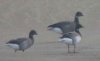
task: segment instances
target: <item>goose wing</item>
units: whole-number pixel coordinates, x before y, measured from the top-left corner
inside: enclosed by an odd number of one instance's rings
[[[61,21],[63,22],[59,22],[48,26],[49,27],[61,27],[67,25],[68,25],[72,22],[68,21]]]
[[[48,26],[49,27],[56,27],[61,28],[64,33],[70,32],[75,30],[75,23],[70,21],[61,21],[63,22],[59,22]]]
[[[18,45],[22,43],[24,40],[25,42],[25,38],[17,38],[19,39],[14,39],[9,41],[8,43],[7,41],[7,44],[11,43],[12,44],[18,44]]]

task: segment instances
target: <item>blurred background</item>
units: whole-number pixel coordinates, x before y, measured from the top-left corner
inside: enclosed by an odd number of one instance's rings
[[[72,61],[95,61],[100,61],[100,23],[100,1],[98,0],[0,0],[0,61],[38,61],[67,61],[65,60]],[[81,11],[84,15],[83,17],[80,17],[80,22],[84,27],[85,28],[81,29],[82,36],[82,40],[80,44],[78,44],[77,49],[78,52],[79,50],[79,53],[73,56],[72,54],[67,54],[67,49],[66,45],[62,44],[57,42],[60,35],[53,32],[47,30],[47,27],[48,25],[56,23],[60,21],[73,21],[74,19],[75,14],[77,11]],[[25,53],[21,52],[13,53],[15,52],[4,45],[4,44],[11,39],[14,39],[20,37],[28,37],[28,34],[31,29],[35,29],[38,33],[38,36],[36,36],[34,46],[33,46],[24,52]]]

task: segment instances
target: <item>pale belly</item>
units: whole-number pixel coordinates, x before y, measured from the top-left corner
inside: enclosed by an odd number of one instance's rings
[[[15,44],[7,44],[8,47],[18,50],[19,49],[19,45]]]
[[[58,40],[60,41],[58,42],[61,42],[67,44],[73,44],[73,40],[69,38],[63,38]],[[75,39],[76,39],[75,44],[79,43],[81,39],[81,37],[80,36],[76,36]]]

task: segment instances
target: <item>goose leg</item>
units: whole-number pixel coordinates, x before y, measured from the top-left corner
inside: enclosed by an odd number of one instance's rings
[[[70,53],[69,48],[69,43],[68,46],[68,53]]]
[[[16,53],[17,51],[15,48],[14,52]]]
[[[76,45],[74,43],[74,53],[76,53],[75,48],[76,50]]]
[[[25,51],[23,50],[22,50],[23,52]]]

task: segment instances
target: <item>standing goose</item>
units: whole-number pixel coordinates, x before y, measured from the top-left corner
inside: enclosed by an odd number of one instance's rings
[[[84,27],[79,23],[79,17],[83,16],[83,14],[82,13],[78,11],[79,12],[76,12],[75,16],[75,20],[71,22],[72,21],[64,21],[53,24],[48,26],[48,29],[61,34],[65,34],[66,33],[75,31],[75,29],[79,29]]]
[[[61,38],[60,36],[59,42],[66,43],[64,44],[68,45],[68,54],[70,51],[69,52],[70,45],[72,45],[74,46],[74,51],[73,52],[75,53],[76,44],[78,44],[79,43],[81,39],[81,35],[79,31],[80,30],[74,30],[77,32],[71,32],[64,34]]]
[[[29,37],[27,38],[19,38],[11,40],[6,43],[7,46],[14,49],[15,51],[15,52],[19,50],[24,52],[24,50],[28,49],[30,47],[34,44],[34,40],[33,35],[37,35],[36,31],[35,30],[31,30],[29,34]]]

